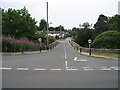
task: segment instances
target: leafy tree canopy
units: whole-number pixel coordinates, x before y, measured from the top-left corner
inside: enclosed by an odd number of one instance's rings
[[[9,35],[16,38],[27,38],[32,40],[36,31],[37,31],[37,28],[36,23],[37,23],[34,18],[31,17],[31,14],[28,13],[28,9],[27,11],[25,6],[24,8],[23,8],[19,10],[17,10],[10,8],[6,11],[4,10],[2,10],[2,34],[7,36]]]
[[[107,31],[105,32],[104,32],[97,36],[93,42],[92,46],[95,48],[102,48],[115,49],[120,49],[120,32],[116,31]]]

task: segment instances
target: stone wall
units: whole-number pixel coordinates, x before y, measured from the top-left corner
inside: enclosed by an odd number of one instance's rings
[[[97,49],[91,48],[92,53],[98,53],[111,54],[120,54],[120,49]],[[72,41],[69,41],[70,44],[74,49],[75,50],[81,53],[84,52],[90,53],[89,52],[89,48],[85,48],[80,46],[76,43]]]

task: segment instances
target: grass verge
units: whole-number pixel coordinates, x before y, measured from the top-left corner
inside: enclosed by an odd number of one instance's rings
[[[120,55],[118,54],[109,54],[97,53],[93,53],[91,54],[98,55],[105,56],[109,56],[118,58],[119,57],[120,59]]]

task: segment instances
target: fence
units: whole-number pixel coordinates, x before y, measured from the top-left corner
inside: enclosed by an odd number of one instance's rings
[[[120,54],[120,49],[99,49],[91,48],[92,53],[98,53],[111,54]],[[76,52],[77,51],[81,53],[84,52],[89,53],[89,50],[91,49],[82,47],[73,41],[69,41],[69,42]]]

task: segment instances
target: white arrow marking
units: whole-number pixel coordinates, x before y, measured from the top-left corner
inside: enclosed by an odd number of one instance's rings
[[[74,61],[78,61],[85,62],[88,60],[84,60],[80,59],[82,60],[77,60],[77,56],[76,58],[75,56]]]
[[[77,61],[86,62],[88,60],[75,60]]]
[[[77,57],[75,57],[74,60],[75,62],[77,59]]]

